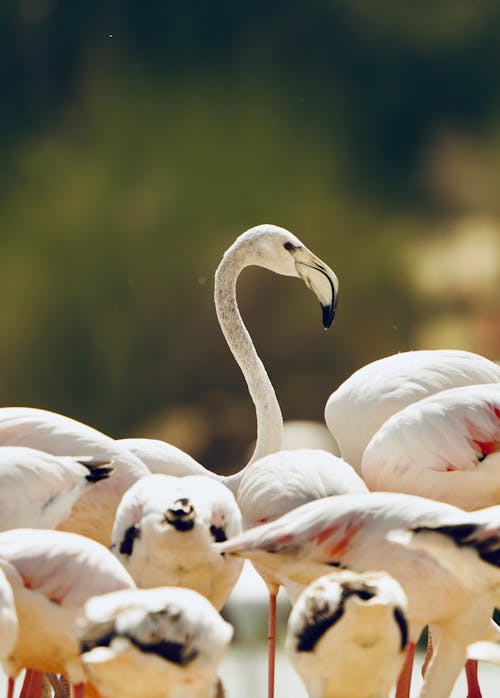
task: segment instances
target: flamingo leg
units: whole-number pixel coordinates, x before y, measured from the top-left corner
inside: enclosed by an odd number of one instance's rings
[[[268,698],[274,698],[275,668],[276,633],[276,610],[277,594],[270,591],[269,598],[269,611],[268,634]]]
[[[50,682],[54,691],[54,698],[71,698],[71,690],[70,685],[67,679],[63,675],[59,676],[57,674],[49,673],[47,675]]]
[[[85,683],[81,682],[82,683],[75,684],[72,686],[73,692],[73,698],[84,698],[85,694]]]
[[[424,678],[433,653],[433,643],[432,636],[430,628],[428,630],[428,635],[426,652],[423,664],[421,668],[422,675]]]
[[[13,678],[9,677],[8,681],[8,685],[7,698],[13,698],[14,696],[14,688],[15,682]]]
[[[22,688],[21,687],[20,698],[40,698],[42,690],[43,678],[43,672],[34,670],[27,669]]]
[[[409,642],[405,661],[397,682],[395,698],[409,698],[410,694],[411,681],[413,665],[416,647],[415,643]]]
[[[41,698],[52,698],[52,686],[47,673],[44,673],[43,675],[41,693]]]
[[[467,698],[482,698],[481,692],[478,679],[478,664],[477,660],[467,660],[465,665],[465,669],[467,681],[468,691]]]

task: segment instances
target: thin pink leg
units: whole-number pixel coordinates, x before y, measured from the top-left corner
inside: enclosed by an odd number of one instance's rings
[[[481,692],[478,679],[478,664],[477,660],[467,660],[465,665],[465,669],[467,681],[468,691],[467,698],[482,698]]]
[[[8,682],[8,687],[7,698],[13,698],[14,694],[14,688],[15,682],[13,678],[9,677]]]
[[[433,653],[433,644],[431,632],[430,627],[428,630],[428,636],[426,653],[423,664],[421,668],[422,675],[424,678]]]
[[[269,598],[269,612],[268,635],[268,698],[274,698],[275,666],[276,633],[276,609],[277,593],[270,593]]]
[[[83,683],[73,684],[72,689],[73,687],[73,698],[84,698],[85,694],[85,684],[82,682]]]
[[[410,698],[410,693],[411,681],[413,665],[416,647],[416,643],[409,643],[408,646],[404,665],[397,682],[395,698]]]
[[[20,695],[20,698],[40,698],[42,690],[43,678],[43,672],[27,669]]]

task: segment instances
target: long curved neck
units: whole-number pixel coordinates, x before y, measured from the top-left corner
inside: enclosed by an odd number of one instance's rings
[[[282,416],[275,392],[264,366],[257,353],[239,312],[236,296],[236,281],[242,269],[250,264],[246,250],[246,245],[237,240],[226,252],[215,274],[215,303],[218,320],[228,345],[243,374],[256,409],[257,429],[257,436],[255,448],[248,465],[261,457],[280,450],[282,446],[283,423]],[[231,489],[238,486],[242,471],[228,478]]]

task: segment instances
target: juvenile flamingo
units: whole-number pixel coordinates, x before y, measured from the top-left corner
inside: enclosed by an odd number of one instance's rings
[[[366,572],[358,574],[344,569],[319,578],[304,590],[293,607],[289,618],[286,644],[290,660],[306,685],[310,698],[387,698],[403,665],[408,639],[407,600],[401,586],[385,572]]]
[[[144,590],[120,591],[91,598],[85,604],[77,622],[77,634],[80,642],[82,663],[89,679],[103,698],[135,698],[139,695],[148,698],[222,698],[224,694],[218,675],[219,667],[232,637],[233,629],[220,616],[206,598],[192,590],[174,587],[163,587]]]

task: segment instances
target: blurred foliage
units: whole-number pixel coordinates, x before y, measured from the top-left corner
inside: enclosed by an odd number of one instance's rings
[[[245,271],[239,285],[240,306],[276,389],[286,418],[321,418],[326,397],[353,369],[382,355],[416,347],[430,300],[416,288],[410,267],[425,262],[426,248],[412,242],[445,238],[459,215],[489,214],[498,233],[497,164],[500,158],[499,111],[500,5],[492,0],[406,3],[399,0],[330,0],[240,3],[166,2],[64,2],[56,0],[24,0],[0,3],[0,71],[3,93],[0,114],[0,204],[2,329],[2,404],[36,405],[69,414],[116,435],[141,432],[165,436],[215,468],[238,467],[255,431],[255,417],[243,382],[218,329],[213,308],[212,277],[222,253],[238,233],[259,222],[272,222],[289,228],[335,269],[342,283],[338,317],[328,335],[321,331],[320,310],[300,283],[258,270]],[[493,300],[489,307],[494,321],[500,314]],[[490,338],[487,350],[500,349]]]

